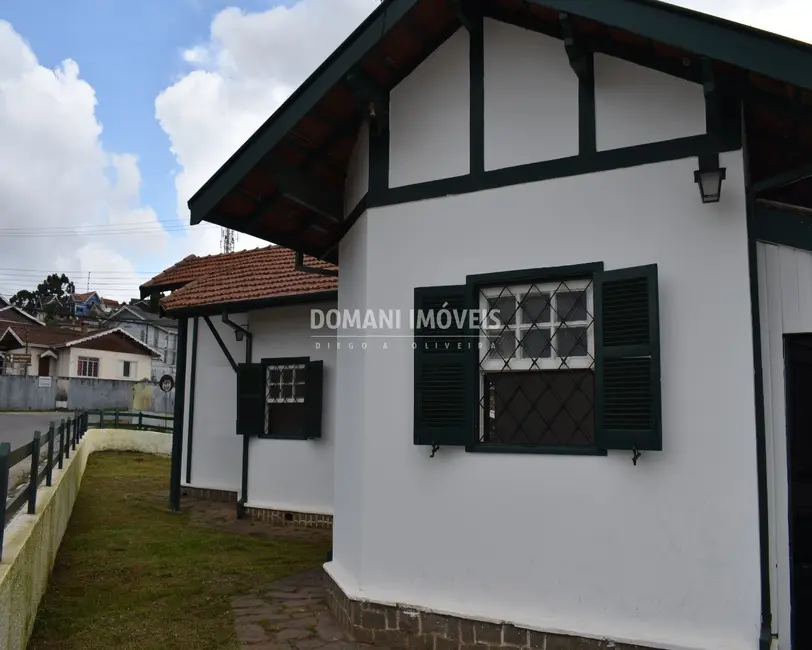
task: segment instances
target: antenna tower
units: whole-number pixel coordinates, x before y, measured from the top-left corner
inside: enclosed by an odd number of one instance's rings
[[[221,253],[230,253],[234,251],[237,237],[236,233],[233,230],[225,228],[221,228]]]

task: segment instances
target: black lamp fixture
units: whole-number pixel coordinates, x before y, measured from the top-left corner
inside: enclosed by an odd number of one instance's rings
[[[243,340],[244,336],[244,332],[240,329],[235,329],[235,335],[236,341],[240,342]]]
[[[699,168],[694,173],[694,180],[698,185],[703,203],[711,203],[720,202],[722,182],[726,177],[726,169],[720,167],[718,154],[707,156],[699,156]]]

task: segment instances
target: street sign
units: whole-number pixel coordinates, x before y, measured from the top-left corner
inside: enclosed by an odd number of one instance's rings
[[[10,354],[6,356],[7,360],[11,363],[16,363],[30,365],[31,361],[31,354]]]
[[[162,391],[167,392],[172,390],[174,386],[174,379],[169,375],[165,375],[161,377],[159,384]]]

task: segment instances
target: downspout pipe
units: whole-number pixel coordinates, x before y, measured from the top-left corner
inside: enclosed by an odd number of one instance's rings
[[[238,519],[242,519],[245,514],[247,500],[248,482],[249,446],[250,440],[249,436],[244,434],[242,449],[241,488],[241,495],[237,505],[237,515]],[[252,334],[249,330],[230,320],[226,311],[222,313],[222,322],[234,330],[236,335],[245,337],[246,342],[245,353],[245,363],[252,363],[252,347],[253,341]]]
[[[296,271],[308,273],[333,277],[338,277],[338,271],[334,269],[327,269],[308,266],[304,264],[304,255],[300,252],[296,252],[295,255],[294,270]]]

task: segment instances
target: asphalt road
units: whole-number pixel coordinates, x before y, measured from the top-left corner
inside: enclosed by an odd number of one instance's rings
[[[0,442],[10,442],[12,450],[29,443],[33,439],[34,433],[37,429],[44,435],[47,431],[51,421],[58,422],[65,417],[65,413],[53,412],[37,413],[0,413]],[[19,475],[30,470],[30,460],[27,460],[10,469],[10,485],[14,485]]]

